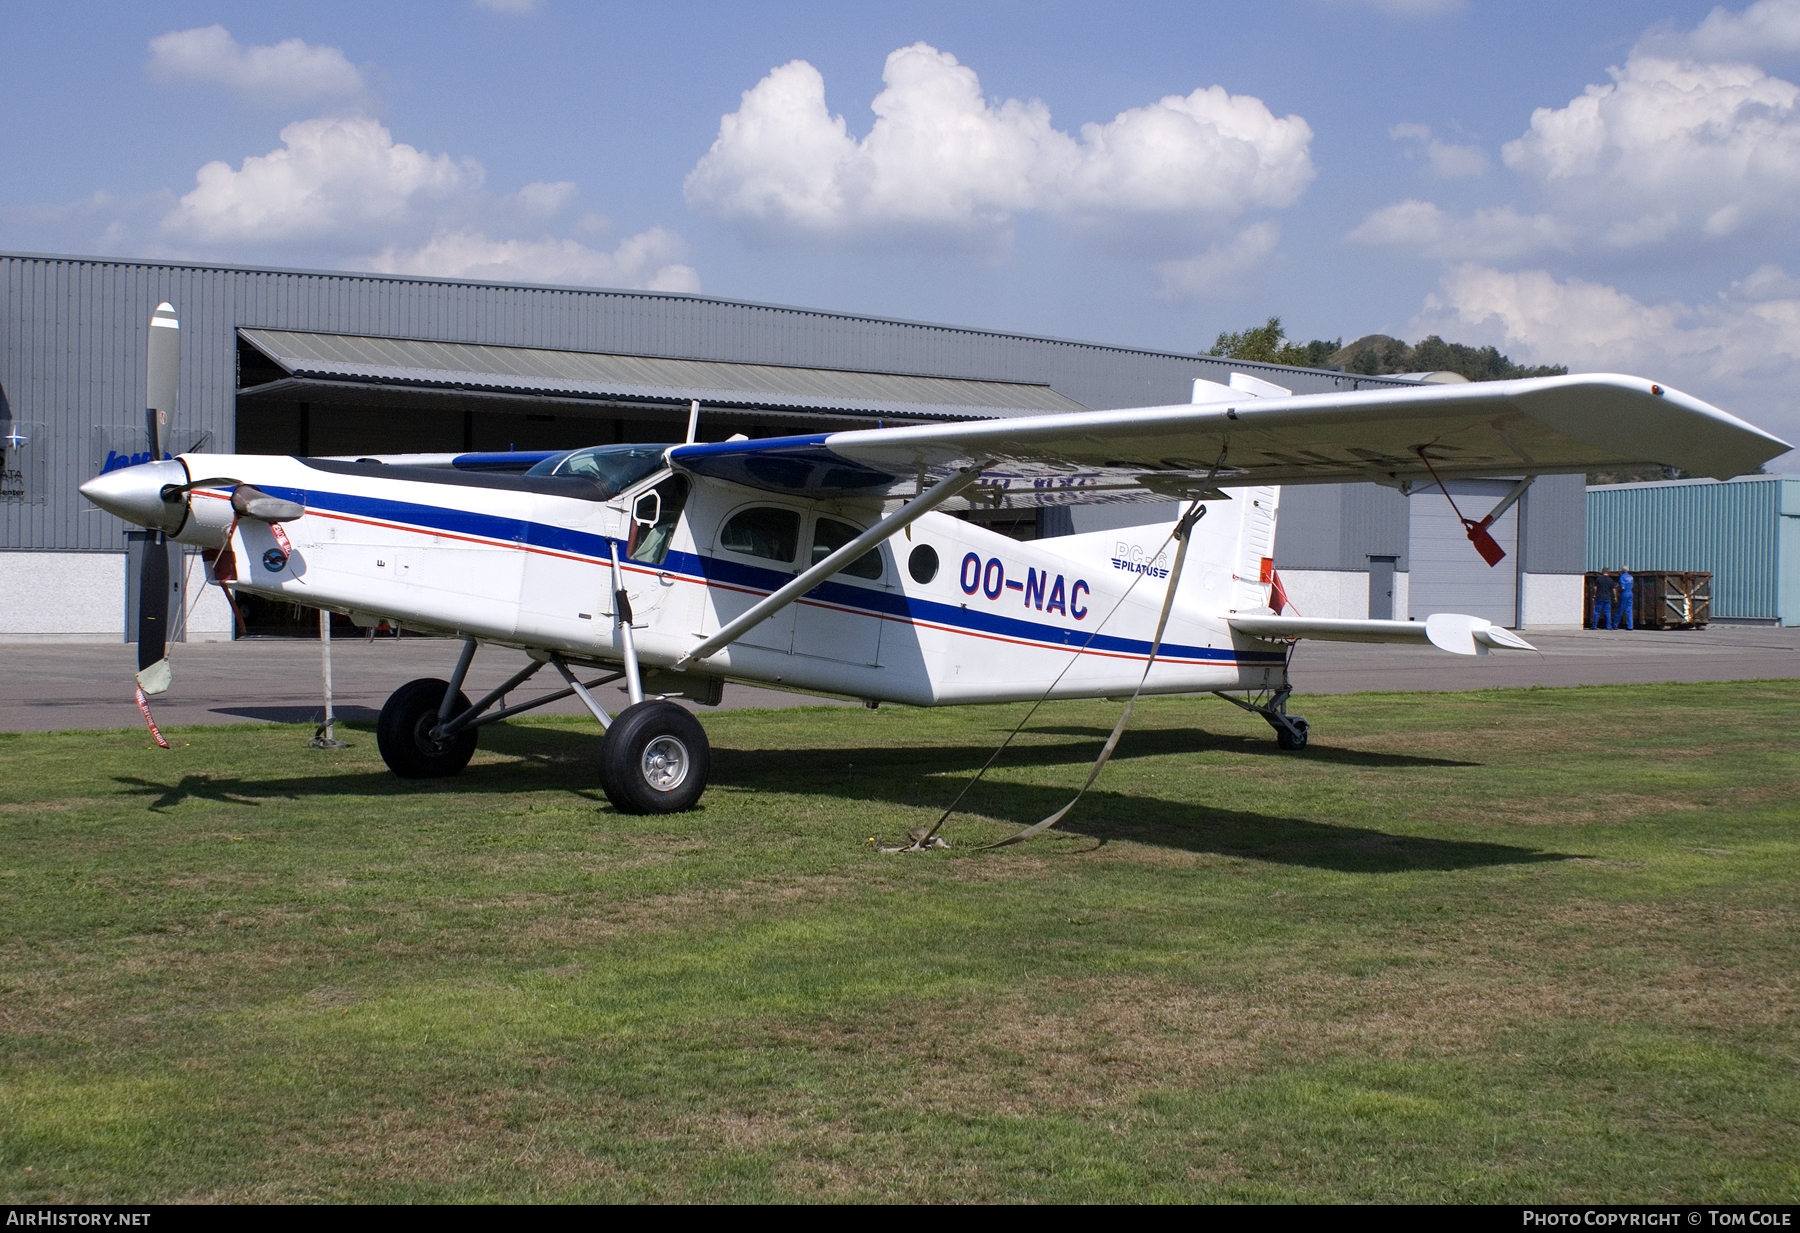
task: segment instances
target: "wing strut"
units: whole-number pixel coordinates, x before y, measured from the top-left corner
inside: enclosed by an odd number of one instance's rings
[[[671,666],[676,670],[682,670],[729,644],[871,549],[974,484],[988,463],[961,469],[940,481],[922,495],[881,520],[862,534],[803,572],[692,648]]]

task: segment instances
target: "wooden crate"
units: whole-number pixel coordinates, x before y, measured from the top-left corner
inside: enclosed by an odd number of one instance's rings
[[[1711,574],[1707,572],[1653,571],[1634,571],[1632,627],[1638,629],[1703,629],[1710,620],[1710,594]],[[1595,592],[1602,577],[1613,578],[1617,575],[1590,572],[1584,578],[1583,625],[1591,627]],[[1618,623],[1623,628],[1625,623],[1621,612]]]
[[[1634,575],[1634,625],[1639,628],[1660,629],[1703,629],[1710,622],[1711,572],[1645,571]]]

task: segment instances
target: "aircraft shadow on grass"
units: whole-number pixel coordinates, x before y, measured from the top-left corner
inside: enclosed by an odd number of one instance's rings
[[[321,724],[324,718],[323,708],[316,705],[249,705],[211,708],[210,713],[274,723],[297,724]],[[379,709],[359,705],[343,705],[334,707],[334,719],[340,723],[358,721],[372,724],[379,719]]]
[[[1083,852],[1119,840],[1184,851],[1349,872],[1444,870],[1562,861],[1576,856],[1503,844],[1410,836],[1371,829],[1159,798],[1133,790],[1131,763],[1138,758],[1211,751],[1279,756],[1272,741],[1176,728],[1129,733],[1102,779],[1057,831],[1094,840]],[[523,762],[471,767],[454,780],[406,781],[380,771],[268,778],[189,775],[172,785],[137,777],[118,777],[122,794],[150,797],[148,809],[160,813],[189,799],[254,808],[264,800],[334,796],[403,796],[425,791],[505,794],[561,790],[603,805],[595,771],[599,736],[584,730],[511,729],[496,724],[483,735],[484,748]],[[915,808],[942,808],[992,753],[992,744],[947,746],[745,749],[714,748],[711,781],[715,789],[792,793],[800,783],[837,796]],[[961,811],[1024,827],[1065,804],[1074,788],[985,781],[973,790]],[[1013,746],[1002,755],[998,768],[1087,765],[1108,732],[1097,727],[1032,728],[1031,733],[1081,737],[1079,741]],[[1467,767],[1476,763],[1312,746],[1298,760],[1360,768]],[[359,729],[354,739],[372,742],[372,733]]]

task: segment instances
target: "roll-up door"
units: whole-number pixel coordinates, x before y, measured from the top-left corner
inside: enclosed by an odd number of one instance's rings
[[[1509,628],[1515,624],[1517,609],[1517,518],[1521,505],[1515,502],[1489,530],[1508,556],[1492,568],[1480,557],[1444,493],[1434,489],[1415,493],[1410,499],[1409,569],[1410,615],[1420,620],[1436,612],[1453,612],[1474,615]],[[1446,485],[1463,515],[1479,521],[1513,486],[1513,480],[1460,480]]]

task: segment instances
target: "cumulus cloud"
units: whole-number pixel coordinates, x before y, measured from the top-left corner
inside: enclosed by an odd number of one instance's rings
[[[503,198],[502,205],[530,217],[547,219],[560,213],[578,194],[577,186],[571,182],[562,181],[558,182],[534,182]]]
[[[500,196],[484,190],[485,171],[476,160],[423,151],[399,141],[376,120],[352,117],[303,119],[282,129],[282,147],[232,166],[222,161],[200,167],[193,190],[179,198],[161,193],[127,203],[97,195],[91,201],[38,209],[40,228],[80,228],[91,236],[105,226],[99,249],[88,239],[64,247],[185,259],[246,260],[493,281],[525,281],[693,292],[701,285],[679,234],[654,226],[608,246],[594,241],[613,230],[605,216],[589,211],[567,220],[581,193],[571,181],[537,181]],[[560,218],[578,239],[549,233]]]
[[[1720,298],[1735,298],[1750,302],[1786,299],[1800,300],[1800,279],[1790,275],[1782,268],[1773,264],[1763,264],[1744,279],[1733,282],[1730,291]]]
[[[1280,237],[1280,226],[1272,220],[1265,220],[1246,228],[1227,243],[1215,245],[1196,257],[1159,263],[1156,272],[1164,298],[1181,298],[1215,294],[1234,289],[1241,277],[1264,259],[1275,249]]]
[[[1528,132],[1502,147],[1505,164],[1540,189],[1559,212],[1606,243],[1620,248],[1665,241],[1683,235],[1716,240],[1763,222],[1792,222],[1800,210],[1800,88],[1747,64],[1695,63],[1638,55],[1613,72],[1613,84],[1592,86],[1565,107],[1535,109]]]
[[[1516,358],[1529,363],[1566,363],[1575,371],[1620,371],[1655,377],[1697,396],[1719,402],[1724,408],[1792,441],[1799,426],[1789,391],[1800,372],[1800,302],[1792,279],[1776,267],[1765,267],[1745,281],[1775,294],[1766,298],[1732,294],[1693,306],[1680,303],[1646,304],[1612,287],[1575,278],[1559,281],[1543,269],[1510,273],[1468,263],[1451,269],[1409,330],[1491,341]]]
[[[338,48],[312,45],[294,37],[269,46],[241,46],[221,24],[162,34],[149,40],[146,71],[153,81],[172,84],[194,82],[227,86],[254,100],[275,104],[361,93],[365,84],[362,74]]]
[[[153,224],[173,206],[174,194],[164,191],[124,197],[99,190],[73,202],[0,205],[0,223],[9,235],[32,237],[27,243],[40,251],[92,253],[96,255],[162,255],[144,251],[137,232]]]
[[[353,266],[377,272],[506,282],[515,281],[572,284],[682,292],[700,291],[698,272],[685,263],[687,244],[674,232],[657,227],[624,239],[612,252],[600,251],[571,239],[495,240],[474,231],[441,231],[420,247],[409,249],[391,246]]]
[[[1426,155],[1433,172],[1441,178],[1454,178],[1484,175],[1490,166],[1486,152],[1477,146],[1448,143],[1436,138],[1429,126],[1413,123],[1402,123],[1390,128],[1390,139],[1414,143],[1415,148]]]
[[[1604,85],[1593,85],[1564,107],[1535,109],[1527,132],[1502,147],[1504,163],[1539,193],[1547,209],[1529,216],[1508,205],[1456,218],[1428,201],[1408,200],[1373,213],[1349,235],[1356,242],[1412,247],[1422,256],[1451,260],[1499,261],[1539,251],[1636,250],[1687,243],[1698,253],[1738,239],[1753,244],[1784,236],[1800,216],[1800,87],[1747,64],[1683,62],[1637,54]],[[1399,125],[1390,134],[1429,150],[1433,139],[1424,125]]]
[[[1667,24],[1649,30],[1638,45],[1638,52],[1668,58],[1707,61],[1761,61],[1767,58],[1800,54],[1800,0],[1758,0],[1739,14],[1716,6],[1692,32],[1680,32]]]
[[[1523,215],[1510,206],[1477,210],[1469,217],[1458,218],[1430,202],[1410,199],[1371,213],[1347,238],[1356,243],[1404,247],[1430,258],[1450,260],[1502,260],[1544,250],[1570,248],[1570,238],[1564,225],[1548,214]]]
[[[339,234],[406,224],[432,203],[469,193],[480,187],[485,173],[475,160],[430,155],[392,139],[390,131],[372,119],[317,119],[294,122],[280,132],[284,146],[266,155],[247,157],[238,170],[219,160],[200,167],[194,188],[161,223],[165,235],[197,242],[246,241],[262,244],[301,237]]]
[[[1096,231],[1162,234],[1170,248],[1190,248],[1198,234],[1215,233],[1248,210],[1292,205],[1313,177],[1309,126],[1298,115],[1277,119],[1261,101],[1214,86],[1121,113],[1108,123],[1083,125],[1078,138],[1055,128],[1041,100],[989,102],[973,69],[922,42],[890,54],[883,72],[886,88],[873,100],[874,124],[861,140],[827,110],[823,77],[800,59],[781,66],[744,94],[740,109],[722,118],[718,138],[685,180],[689,205],[762,238],[822,238],[845,242],[1003,249],[1019,214],[1039,211]]]

